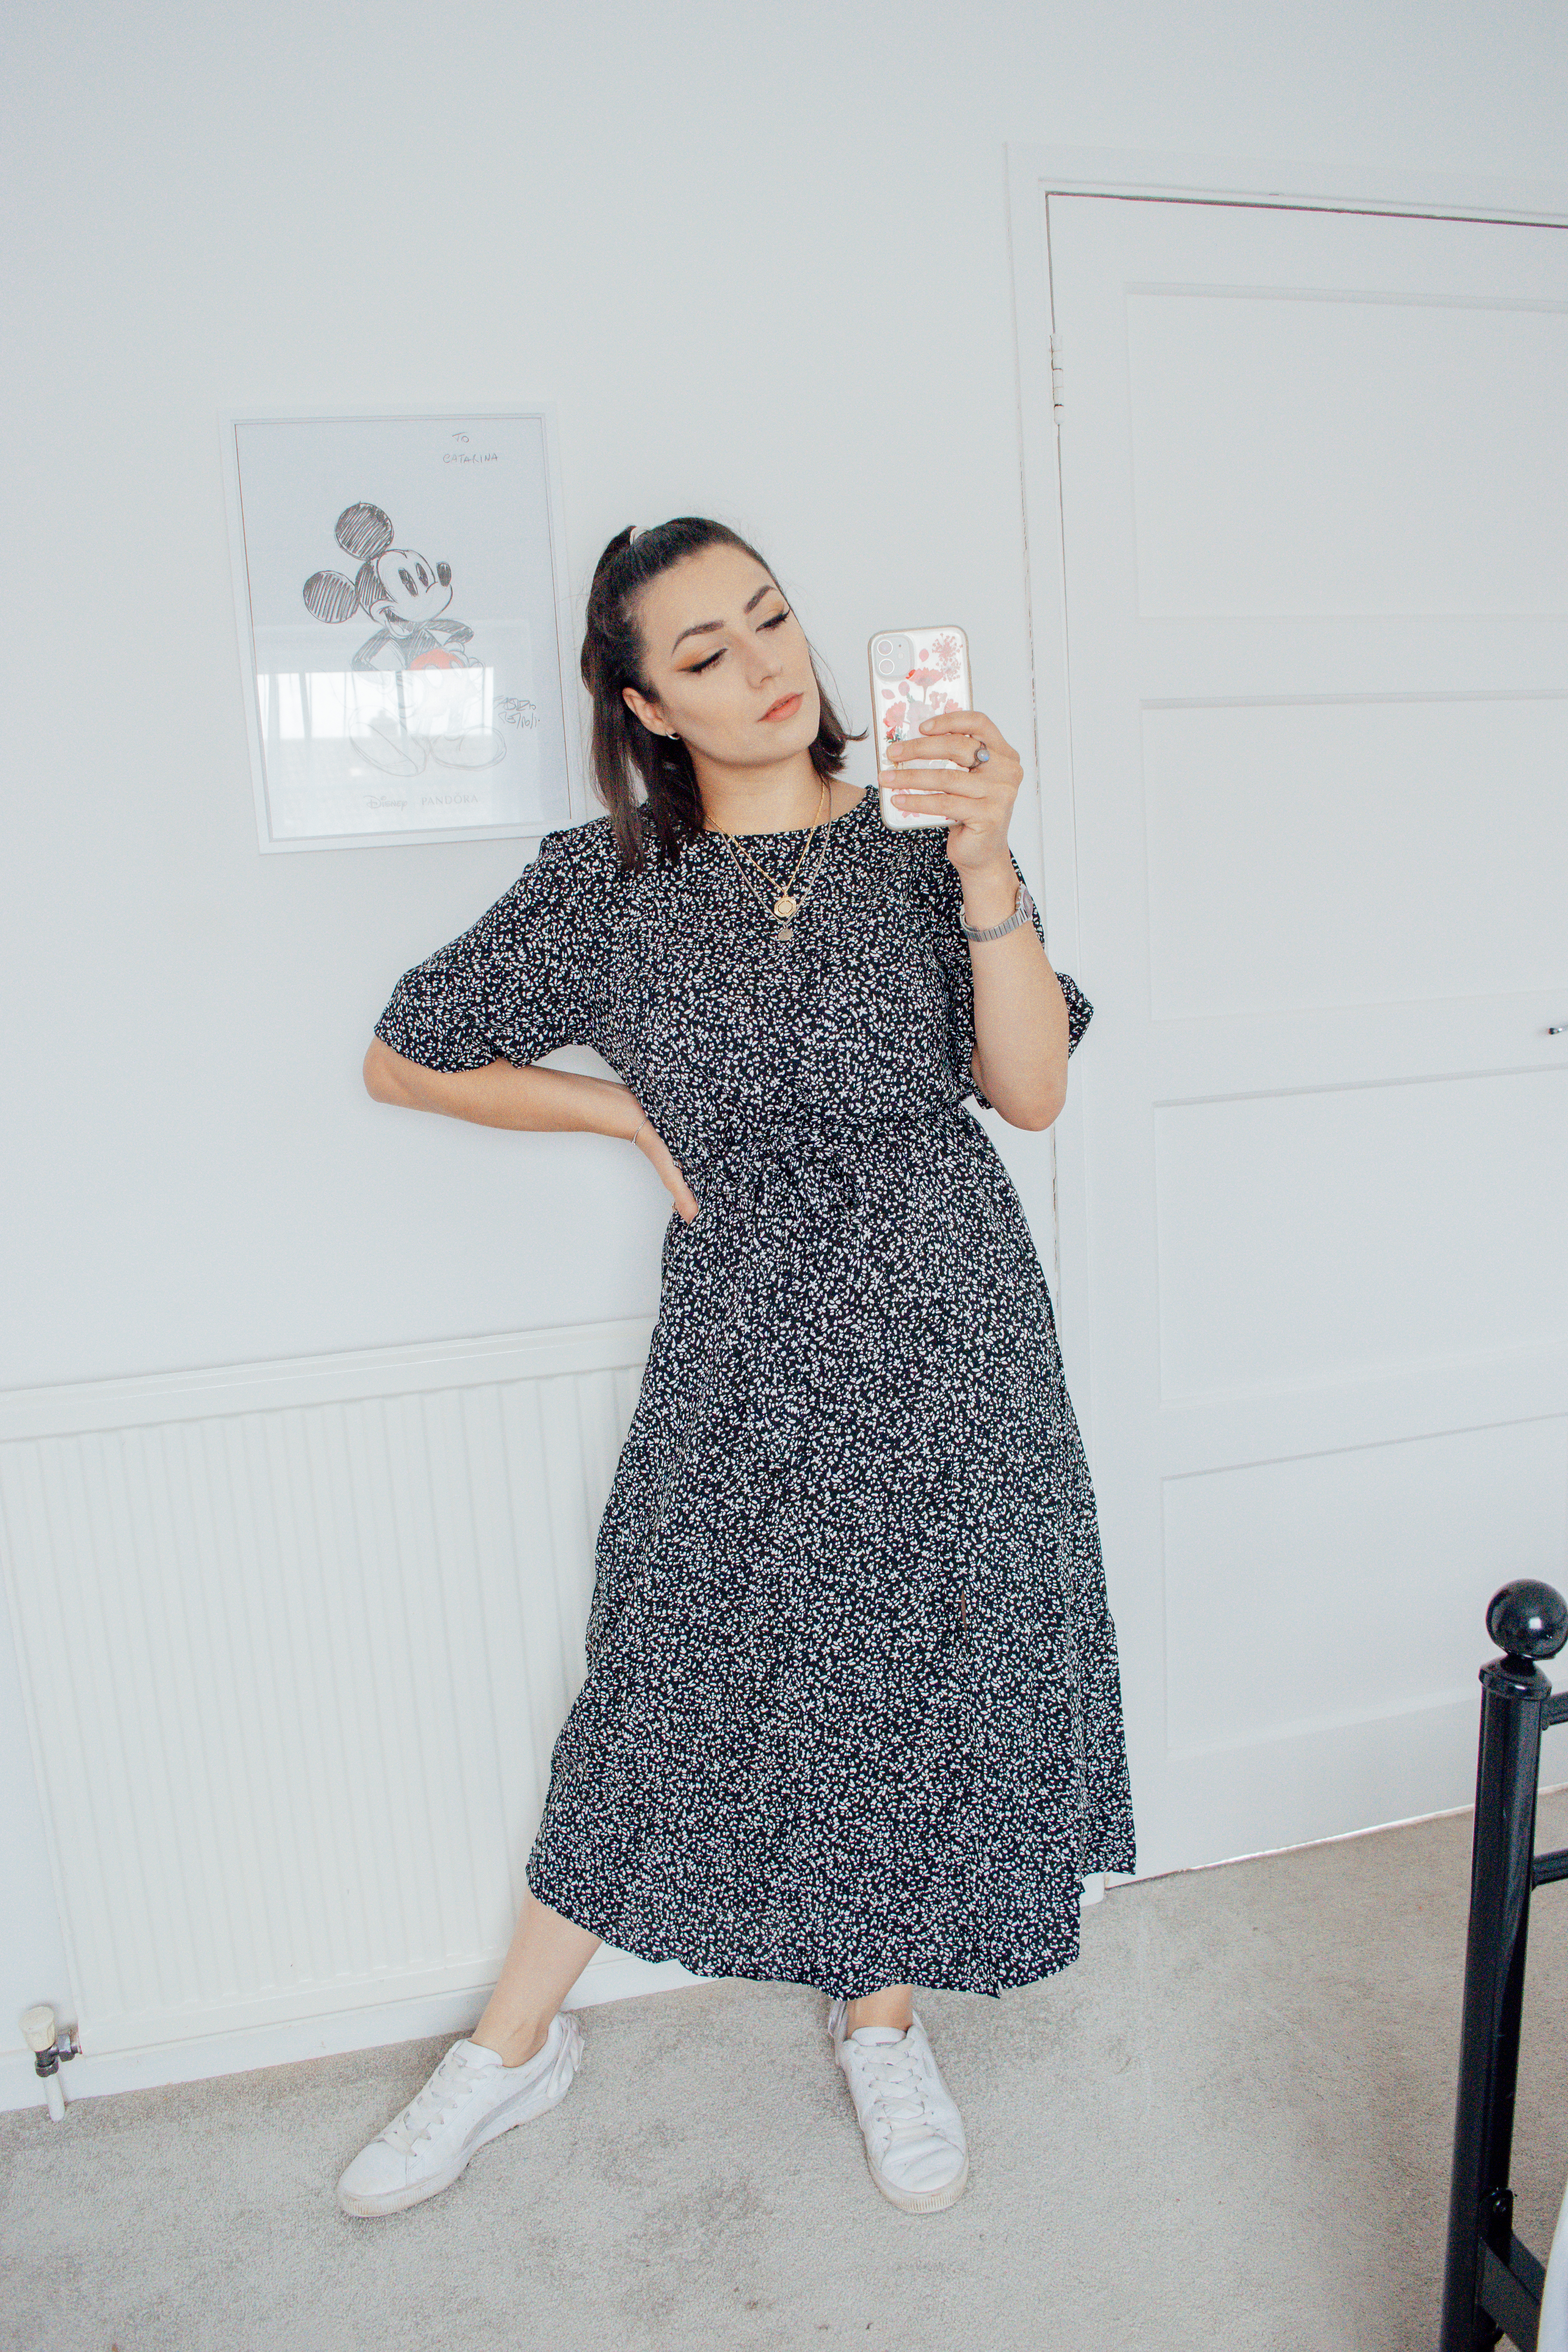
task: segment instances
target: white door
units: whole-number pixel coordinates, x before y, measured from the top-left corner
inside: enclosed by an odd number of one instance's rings
[[[1517,1574],[1568,1585],[1568,1036],[1548,1034],[1568,1019],[1568,231],[1214,203],[1049,199],[1049,296],[1061,361],[1058,452],[1078,901],[1073,968],[1098,1008],[1063,1131],[1065,1341],[1092,1454],[1120,1636],[1142,1868],[1185,1866],[1467,1802],[1472,1794],[1484,1601]]]

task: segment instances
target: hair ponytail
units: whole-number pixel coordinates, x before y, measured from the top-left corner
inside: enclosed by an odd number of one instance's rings
[[[749,555],[772,572],[757,551],[725,525],[707,519],[684,517],[647,529],[627,528],[612,539],[598,560],[587,600],[580,673],[593,700],[591,761],[597,795],[608,812],[623,869],[639,872],[645,861],[646,830],[650,824],[662,863],[671,863],[704,829],[703,809],[690,755],[683,741],[647,730],[626,705],[624,688],[647,694],[636,604],[642,589],[667,568],[710,545],[729,545]],[[821,719],[810,756],[817,775],[827,780],[841,772],[848,736],[812,661],[821,702]],[[634,790],[633,777],[641,778],[646,812]]]

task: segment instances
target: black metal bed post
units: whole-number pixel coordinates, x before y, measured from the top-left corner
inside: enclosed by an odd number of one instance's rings
[[[1512,2193],[1509,2184],[1530,1902],[1533,1876],[1537,1780],[1543,1713],[1552,1687],[1533,1661],[1555,1655],[1568,1639],[1568,1605],[1552,1587],[1528,1580],[1504,1587],[1488,1608],[1487,1631],[1505,1654],[1479,1670],[1483,1691],[1473,1838],[1471,1885],[1440,2352],[1488,2352],[1503,2333],[1483,2299],[1489,2248],[1506,2271],[1512,2261]]]

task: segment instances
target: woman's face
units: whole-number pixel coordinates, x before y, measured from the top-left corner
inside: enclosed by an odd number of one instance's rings
[[[694,754],[728,766],[765,765],[811,747],[820,725],[820,699],[804,631],[770,574],[753,557],[732,546],[716,543],[658,573],[641,593],[637,611],[649,698],[626,688],[626,699],[637,717],[656,731],[678,733]]]

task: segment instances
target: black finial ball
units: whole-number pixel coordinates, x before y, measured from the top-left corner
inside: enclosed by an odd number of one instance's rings
[[[1531,1660],[1554,1657],[1568,1642],[1568,1601],[1552,1586],[1531,1579],[1510,1582],[1493,1596],[1486,1615],[1487,1631],[1495,1643],[1512,1656]]]

